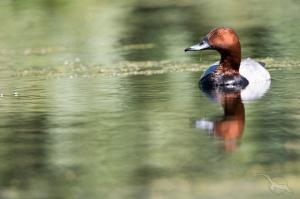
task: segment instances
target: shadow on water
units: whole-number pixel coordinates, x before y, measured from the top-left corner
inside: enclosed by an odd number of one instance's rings
[[[48,124],[47,118],[48,114],[41,112],[42,113],[32,115],[29,113],[25,115],[12,115],[10,120],[5,125],[1,124],[1,151],[0,156],[3,161],[0,167],[0,198],[9,198],[12,196],[19,197],[24,194],[26,199],[29,196],[35,198],[44,198],[48,197],[55,198],[61,198],[62,194],[69,190],[62,186],[62,184],[72,184],[73,182],[66,180],[65,175],[58,169],[54,169],[49,162],[50,156],[51,156],[49,148],[49,136],[47,132]],[[5,129],[9,130],[7,132],[3,131]],[[54,186],[50,184],[55,184],[59,186]],[[14,125],[18,122],[18,126]]]
[[[6,149],[2,156],[3,159],[8,160],[3,164],[9,166],[4,169],[0,171],[1,173],[0,186],[3,187],[16,186],[22,189],[27,189],[29,185],[28,183],[29,179],[31,179],[43,174],[48,173],[47,167],[47,163],[48,157],[46,146],[47,135],[44,131],[47,122],[44,114],[34,115],[34,116],[30,118],[17,115],[12,116],[13,120],[12,120],[4,126],[2,124],[1,128],[10,128],[11,130],[7,136],[1,139],[1,142],[14,146]],[[16,122],[18,123],[18,127],[14,127]]]
[[[70,168],[64,168],[55,166],[51,160],[53,157],[53,151],[51,149],[53,138],[49,133],[50,124],[48,111],[43,111],[38,109],[45,105],[45,101],[40,101],[40,96],[36,98],[31,98],[31,102],[37,103],[32,108],[30,103],[25,105],[22,100],[26,100],[27,96],[21,96],[17,98],[11,99],[13,106],[9,108],[9,104],[4,103],[7,101],[1,101],[1,106],[2,112],[5,107],[11,111],[8,112],[4,111],[5,115],[0,115],[0,158],[2,160],[0,167],[0,198],[27,198],[63,198],[62,195],[69,191],[62,185],[73,184],[75,180],[68,180],[65,174],[67,172],[72,172]],[[54,184],[57,186],[52,186]]]
[[[245,28],[240,31],[240,35],[241,34],[243,38],[251,38],[247,40],[243,39],[241,40],[242,44],[242,48],[244,46],[248,46],[247,48],[243,48],[243,50],[244,58],[249,57],[254,57],[261,58],[266,57],[271,55],[270,52],[274,55],[281,55],[280,50],[279,52],[276,48],[271,50],[269,49],[273,46],[279,45],[277,41],[271,36],[272,32],[269,28],[267,28],[264,26],[252,26],[254,27]],[[244,43],[242,42],[245,41]]]
[[[197,9],[192,5],[188,4],[167,4],[163,6],[159,5],[149,5],[136,1],[132,11],[125,17],[124,21],[128,29],[127,31],[120,40],[120,45],[141,44],[153,44],[151,48],[142,50],[138,49],[133,49],[124,53],[123,56],[130,61],[153,60],[164,60],[169,58],[169,51],[173,51],[175,49],[183,54],[181,48],[177,48],[179,43],[182,42],[177,38],[187,33],[191,34],[188,37],[191,42],[195,42],[195,38],[199,38],[199,32],[204,34],[207,29],[209,29],[204,21],[206,18],[201,19],[202,12]],[[199,20],[193,20],[196,14]]]

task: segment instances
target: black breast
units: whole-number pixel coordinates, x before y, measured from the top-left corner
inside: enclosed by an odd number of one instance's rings
[[[240,75],[215,75],[212,73],[201,78],[199,82],[199,86],[204,90],[211,90],[217,88],[218,88],[230,91],[235,91],[240,90],[246,87],[249,83],[247,79]]]

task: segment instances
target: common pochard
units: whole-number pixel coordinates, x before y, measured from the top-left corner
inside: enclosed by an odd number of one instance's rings
[[[212,64],[202,76],[200,80],[200,85],[203,89],[208,90],[220,87],[227,89],[234,90],[240,90],[248,86],[259,89],[259,86],[253,86],[252,84],[258,85],[261,84],[269,84],[271,78],[269,72],[264,68],[263,64],[250,58],[245,59],[241,61],[241,48],[238,36],[233,29],[224,27],[219,27],[221,28],[216,28],[209,32],[205,37],[201,39],[199,43],[190,47],[185,49],[185,51],[195,51],[206,50],[210,49],[218,51],[220,53],[221,57],[220,61]]]

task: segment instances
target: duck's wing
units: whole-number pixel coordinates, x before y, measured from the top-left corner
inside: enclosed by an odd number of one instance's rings
[[[259,61],[257,62],[262,65],[264,68],[266,64],[266,63]]]
[[[215,63],[210,66],[209,67],[203,74],[201,77],[201,79],[210,74],[214,72],[217,68],[219,64],[219,62],[217,62]]]

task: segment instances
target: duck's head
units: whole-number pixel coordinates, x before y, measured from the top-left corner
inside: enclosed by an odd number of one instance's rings
[[[211,31],[203,38],[197,44],[185,49],[185,51],[197,51],[210,49],[218,51],[221,55],[221,63],[224,62],[224,64],[229,64],[232,68],[239,67],[241,60],[241,48],[238,36],[237,35],[233,29],[224,27],[219,27],[221,28],[216,28]]]

